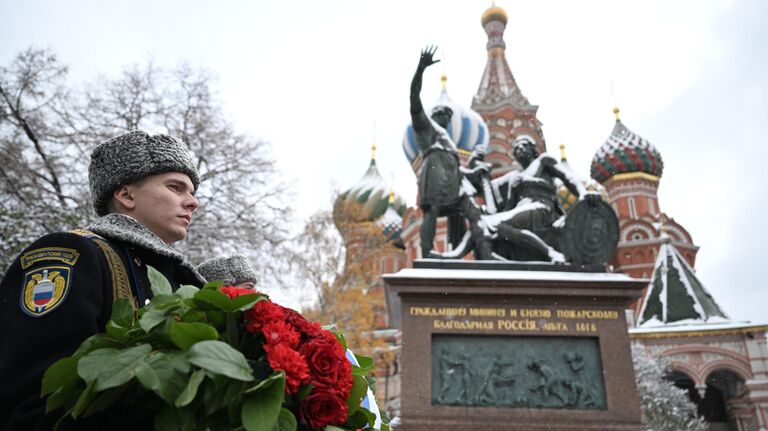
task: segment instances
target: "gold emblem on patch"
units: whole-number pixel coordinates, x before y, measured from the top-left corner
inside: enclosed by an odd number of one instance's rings
[[[55,247],[46,247],[33,250],[23,254],[20,258],[22,269],[26,269],[38,262],[43,261],[58,261],[71,266],[74,266],[79,257],[79,253],[75,249]]]
[[[25,272],[23,281],[24,285],[21,294],[21,309],[27,314],[33,317],[40,317],[52,311],[62,303],[66,296],[70,285],[71,275],[71,267],[57,266],[48,266]]]

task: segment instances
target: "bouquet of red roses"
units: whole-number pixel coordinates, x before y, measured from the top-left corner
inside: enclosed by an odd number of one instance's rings
[[[220,283],[208,283],[201,289],[186,285],[174,292],[160,273],[149,268],[155,296],[145,307],[135,311],[127,300],[116,300],[106,332],[89,337],[72,356],[57,361],[45,372],[41,395],[48,396],[46,410],[79,420],[119,405],[127,405],[154,416],[154,427],[158,430],[201,430],[238,429],[266,431],[319,430],[355,430],[376,425],[376,416],[359,404],[374,384],[368,374],[374,369],[372,359],[356,355],[355,365],[349,361],[343,336],[306,319],[297,312],[274,303],[264,295],[236,287],[222,287]],[[385,417],[380,429],[388,430]]]

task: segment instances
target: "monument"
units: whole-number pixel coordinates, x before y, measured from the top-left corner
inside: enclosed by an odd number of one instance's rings
[[[618,237],[618,224],[613,210],[596,194],[588,193],[567,167],[545,153],[539,155],[533,138],[523,135],[514,139],[513,154],[522,169],[491,179],[489,165],[483,162],[484,148],[476,148],[466,168],[461,166],[448,127],[453,111],[437,105],[428,119],[420,103],[421,76],[426,68],[437,62],[432,57],[436,48],[423,49],[411,88],[411,112],[417,145],[424,161],[419,179],[420,206],[425,215],[421,227],[421,256],[430,256],[395,274],[384,275],[391,326],[402,328],[402,367],[401,430],[443,429],[450,430],[639,430],[641,424],[624,309],[638,298],[649,281],[605,272],[606,263],[614,253]],[[467,233],[447,253],[433,251],[434,221],[438,216],[458,213]],[[559,204],[555,179],[565,185],[580,201],[566,217]],[[458,260],[473,251],[475,261]]]

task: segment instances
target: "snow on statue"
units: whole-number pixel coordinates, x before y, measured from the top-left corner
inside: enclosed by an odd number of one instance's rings
[[[464,175],[463,190],[467,195],[474,196],[481,190],[486,202],[479,224],[493,241],[493,258],[503,260],[546,261],[557,263],[571,262],[581,265],[600,265],[606,262],[616,245],[617,224],[613,210],[604,203],[598,194],[588,192],[570,169],[546,153],[539,154],[532,138],[522,134],[514,141],[513,154],[524,170],[511,172],[489,182],[483,175],[490,176],[487,164],[482,163],[482,153],[471,155],[469,169],[461,169]],[[560,206],[554,179],[559,179],[581,202],[574,208],[568,225],[564,212]],[[473,238],[466,234],[464,239],[452,252],[440,254],[443,258],[461,258],[469,252]],[[485,167],[479,176],[477,165]]]
[[[602,201],[598,194],[588,192],[569,168],[548,154],[539,154],[533,139],[526,135],[518,136],[513,145],[514,156],[523,168],[523,172],[512,172],[491,181],[491,165],[484,162],[486,148],[479,146],[474,148],[467,167],[461,166],[456,146],[447,130],[455,114],[451,108],[440,103],[431,110],[431,117],[427,117],[421,104],[420,95],[424,70],[439,61],[432,58],[437,48],[429,47],[423,50],[411,84],[410,103],[414,140],[423,159],[419,180],[419,202],[423,215],[420,233],[421,257],[460,258],[473,251],[476,260],[494,260],[543,261],[596,268],[602,268],[613,254],[618,240],[618,222],[612,208]],[[455,248],[451,251],[441,254],[433,250],[436,220],[441,216],[448,216],[449,239]],[[557,194],[556,178],[580,199],[566,219]],[[457,224],[461,229],[466,222],[468,229],[461,240],[462,230],[452,237]],[[474,196],[482,196],[485,205],[479,206]]]
[[[426,68],[440,61],[432,59],[437,47],[429,47],[422,50],[419,63],[411,84],[410,99],[410,109],[416,142],[423,159],[423,163],[419,181],[420,207],[423,213],[420,233],[422,257],[436,256],[432,250],[437,217],[458,214],[467,219],[475,248],[475,256],[479,259],[492,259],[490,243],[483,227],[480,209],[465,192],[456,145],[446,130],[454,112],[447,106],[437,106],[432,109],[431,118],[426,116],[420,98],[423,73]]]

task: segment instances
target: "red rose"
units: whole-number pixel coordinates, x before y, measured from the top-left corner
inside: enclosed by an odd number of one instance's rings
[[[267,322],[262,326],[261,330],[266,340],[266,344],[278,344],[283,343],[292,348],[296,348],[298,346],[300,339],[300,334],[290,325],[282,321]]]
[[[309,369],[305,360],[301,354],[284,344],[272,345],[268,344],[264,346],[270,367],[275,371],[284,371],[286,380],[286,392],[292,394],[297,393],[301,385],[309,382],[310,378]]]
[[[345,422],[347,418],[347,407],[344,399],[334,391],[322,390],[314,390],[301,403],[298,414],[299,420],[311,429],[319,429],[329,424],[341,424]]]
[[[230,298],[235,298],[235,297],[247,294],[252,294],[257,293],[254,289],[249,289],[233,286],[220,287],[220,291],[226,295]]]
[[[286,321],[293,326],[303,335],[310,338],[314,338],[322,334],[323,330],[321,326],[317,323],[308,321],[299,313],[293,310],[287,310]]]
[[[351,366],[346,357],[344,349],[341,345],[329,331],[324,331],[320,337],[312,339],[300,346],[299,351],[305,357],[312,376],[311,383],[316,386],[335,388],[343,394],[345,400],[352,386],[353,380],[351,373]]]
[[[255,332],[260,331],[263,325],[271,322],[283,320],[285,317],[285,309],[269,300],[262,300],[255,303],[253,307],[245,312],[245,317],[247,322],[246,329],[250,332]]]

